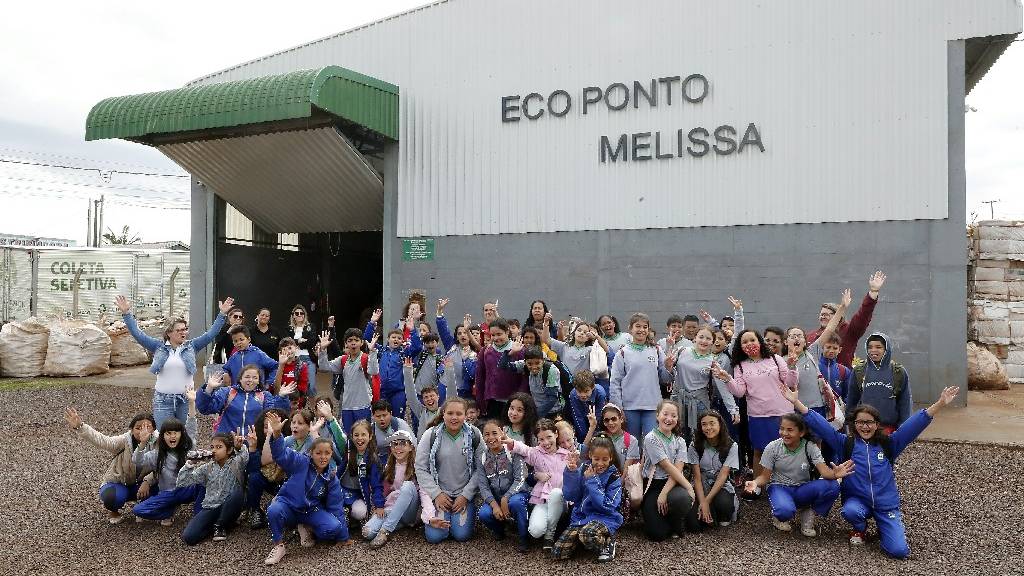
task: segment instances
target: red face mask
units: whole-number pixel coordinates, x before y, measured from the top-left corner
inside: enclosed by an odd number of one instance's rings
[[[742,345],[742,349],[747,355],[751,357],[759,355],[760,351],[760,344],[756,342],[749,342]]]

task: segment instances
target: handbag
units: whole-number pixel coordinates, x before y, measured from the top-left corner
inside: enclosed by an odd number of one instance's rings
[[[628,480],[628,493],[630,504],[633,509],[640,509],[644,496],[649,489],[653,480],[653,475],[649,478],[645,487],[642,472],[642,460],[627,467],[626,475]]]
[[[608,372],[607,354],[599,344],[595,343],[591,347],[589,354],[589,368],[595,377],[602,377],[607,376]]]
[[[267,481],[277,484],[281,483],[285,478],[285,472],[275,461],[261,466],[261,473]]]
[[[834,430],[842,430],[845,424],[845,418],[846,406],[842,399],[836,395],[823,376],[819,374],[818,382],[820,391],[823,397],[828,404],[829,414],[827,419]]]

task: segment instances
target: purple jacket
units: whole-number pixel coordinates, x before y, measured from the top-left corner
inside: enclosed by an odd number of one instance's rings
[[[490,345],[478,355],[475,382],[475,395],[479,410],[481,414],[486,413],[487,401],[491,399],[506,399],[516,392],[529,392],[528,382],[524,375],[512,371],[499,369],[498,365],[502,352]],[[523,352],[509,354],[510,360],[518,360],[523,358]],[[492,414],[491,417],[505,418],[503,414]]]

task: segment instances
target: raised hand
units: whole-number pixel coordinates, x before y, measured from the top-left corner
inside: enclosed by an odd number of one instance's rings
[[[517,353],[521,351],[524,347],[521,335],[511,342],[511,346],[510,351],[513,353]]]
[[[379,308],[374,310],[371,317],[371,322],[375,324],[378,323],[381,318],[383,313],[382,309]]]
[[[234,300],[231,296],[222,301],[218,301],[218,309],[222,314],[226,315],[234,305]]]
[[[278,414],[274,412],[268,412],[265,417],[266,425],[267,423],[268,433],[276,436],[281,434],[280,433],[288,419],[282,420]]]
[[[552,323],[553,319],[551,312],[546,312],[544,315],[543,320],[543,325],[548,326]]]
[[[665,365],[665,369],[670,372],[672,372],[675,366],[676,362],[676,354],[670,354],[666,356],[664,361]]]
[[[297,391],[297,384],[294,382],[281,386],[279,390],[277,395],[281,397],[285,397],[291,395]]]
[[[939,400],[945,405],[949,405],[955,398],[958,394],[961,389],[957,386],[945,387],[940,394]]]
[[[314,421],[310,426],[309,435],[314,438],[319,437],[320,431],[326,423],[325,419],[322,417],[317,417]]]
[[[848,288],[843,291],[841,298],[841,305],[845,308],[849,307],[852,302],[852,291]]]
[[[224,381],[223,376],[227,374],[226,372],[219,372],[219,371],[211,374],[207,380],[207,388],[210,390],[215,390],[224,385]]]
[[[444,316],[444,308],[449,304],[449,299],[443,298],[438,300],[436,312],[436,316],[440,317]]]
[[[852,460],[848,460],[838,465],[834,464],[830,466],[834,476],[834,479],[840,479],[850,475],[853,473],[855,466]]]
[[[186,386],[185,393],[186,398],[188,399],[190,403],[194,403],[196,401],[196,397],[197,393],[195,387],[193,383],[189,382]]]
[[[566,468],[569,470],[574,472],[578,470],[579,462],[579,455],[574,452],[570,452],[567,457],[566,462]],[[540,479],[537,478],[538,474],[535,474],[535,478]]]
[[[778,386],[781,393],[786,399],[795,405],[799,400],[799,394],[797,390],[793,390],[783,383],[779,383]]]
[[[786,359],[788,365],[790,369],[794,369],[796,365],[798,357],[794,349],[790,349]]]
[[[126,314],[130,311],[131,307],[131,303],[122,295],[117,295],[114,300],[115,304],[118,309],[122,314]]]
[[[332,341],[330,338],[330,331],[324,330],[326,331],[321,332],[319,339],[319,345],[321,351],[326,351],[332,343]]]
[[[373,337],[371,339],[367,344],[369,349],[372,350],[374,349],[380,337],[380,333],[374,333]]]
[[[316,409],[316,413],[323,419],[328,422],[334,419],[334,415],[330,405],[325,400],[321,400],[317,402]]]
[[[464,316],[462,325],[468,330],[472,324],[472,316],[469,314],[465,314]]]
[[[233,434],[234,438],[234,446],[236,450],[240,449],[245,444],[246,440],[246,436],[242,434],[243,430],[241,428],[237,428]]]
[[[735,311],[736,310],[742,309],[743,305],[742,300],[736,298],[732,296],[729,296],[728,299]]]
[[[705,309],[701,308],[698,310],[698,314],[702,320],[703,319],[705,323],[710,324],[712,319],[711,315]]]
[[[65,417],[67,421],[70,428],[77,430],[83,423],[81,417],[73,407],[67,407],[65,413]]]
[[[596,430],[597,426],[596,406],[592,405],[589,409],[587,416],[589,430]]]
[[[722,368],[717,362],[713,362],[711,366],[712,374],[715,378],[721,381],[725,382],[729,382],[732,378],[730,374]]]
[[[407,356],[403,358],[403,365],[406,367],[412,368],[413,366],[413,361],[411,357]]]
[[[874,272],[869,278],[869,291],[875,293],[879,292],[883,285],[886,279],[886,275],[881,271],[879,270]]]
[[[257,450],[258,442],[256,430],[254,425],[250,425],[248,431],[246,435],[246,442],[248,446],[250,452],[254,452]]]

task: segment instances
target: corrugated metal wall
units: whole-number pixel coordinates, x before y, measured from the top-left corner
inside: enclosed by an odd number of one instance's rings
[[[174,314],[188,317],[189,295],[189,252],[120,250],[0,248],[0,322],[22,320],[32,315],[71,317],[73,309],[73,295],[75,272],[80,269],[78,317],[89,321],[114,320],[120,315],[113,303],[116,295],[126,295],[133,303],[133,310],[138,318],[145,319],[169,315],[169,278],[175,267],[180,269],[175,284]]]
[[[903,2],[780,1],[767,3],[657,0],[638,5],[618,2],[554,3],[529,0],[515,4],[469,0],[453,0],[259,60],[201,80],[211,83],[336,63],[400,86],[401,110],[398,235],[420,236],[821,222],[932,219],[947,216],[946,40],[1020,31],[1021,5],[1013,0],[919,0]],[[606,164],[599,162],[599,137],[659,131],[669,140],[678,130],[731,124],[742,130],[752,121],[759,128],[766,151],[749,148],[741,154]],[[712,85],[703,103],[665,105],[610,111],[602,104],[581,115],[583,88],[703,73]],[[571,93],[574,109],[564,117],[502,124],[500,98],[508,95],[549,94],[559,88]]]

